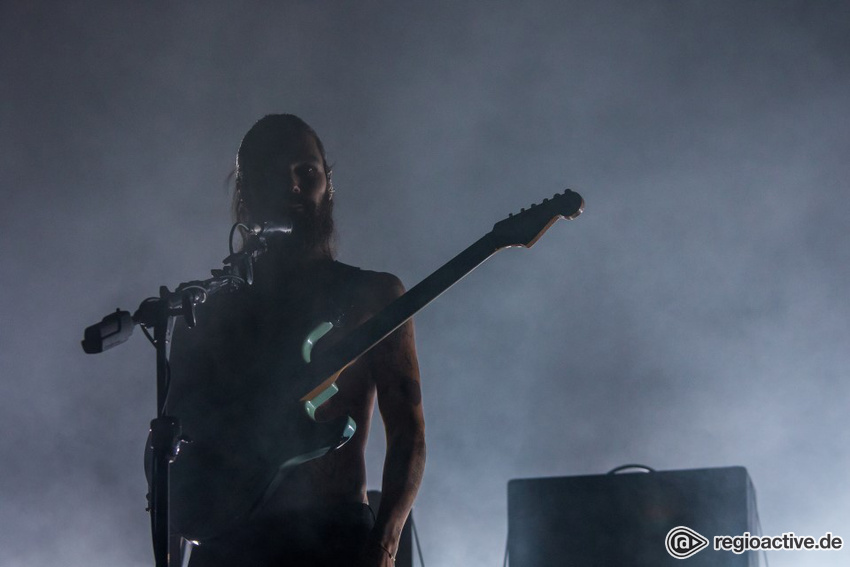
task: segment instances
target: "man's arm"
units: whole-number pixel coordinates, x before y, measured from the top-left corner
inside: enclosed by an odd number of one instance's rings
[[[426,456],[423,412],[419,372],[412,319],[395,331],[370,351],[370,368],[377,392],[378,405],[385,427],[387,446],[383,475],[381,505],[366,551],[367,564],[385,565],[389,555],[396,556],[400,534],[414,502],[423,474]],[[387,274],[382,298],[386,304],[405,292],[398,278]]]

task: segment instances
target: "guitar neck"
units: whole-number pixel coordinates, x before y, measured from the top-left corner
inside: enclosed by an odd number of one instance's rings
[[[328,380],[352,361],[366,352],[500,249],[512,246],[531,247],[558,218],[574,219],[583,211],[584,201],[579,194],[568,189],[563,192],[508,217],[495,224],[492,230],[475,242],[348,335],[317,360],[304,367],[298,386],[316,387],[317,383]]]
[[[415,286],[399,297],[377,314],[349,334],[315,362],[308,365],[307,372],[314,386],[316,379],[324,379],[342,369],[349,363],[366,352],[407,321],[415,314],[473,270],[500,249],[494,242],[491,231],[461,252]]]

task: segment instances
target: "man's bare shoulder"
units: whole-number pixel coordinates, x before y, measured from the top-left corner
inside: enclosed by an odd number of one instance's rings
[[[405,292],[405,287],[399,278],[392,273],[375,271],[358,268],[337,262],[340,269],[345,272],[355,291],[356,296],[367,305],[370,310],[377,310],[385,306]]]

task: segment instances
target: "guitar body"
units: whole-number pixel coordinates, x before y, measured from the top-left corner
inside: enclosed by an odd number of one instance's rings
[[[337,392],[336,382],[342,370],[330,373],[320,384],[306,385],[304,374],[315,343],[332,344],[347,332],[344,325],[316,324],[330,315],[343,320],[337,300],[312,306],[297,298],[274,300],[267,290],[251,290],[214,298],[199,310],[200,326],[190,330],[181,325],[176,330],[171,362],[172,382],[165,411],[179,418],[187,443],[183,443],[177,459],[170,466],[171,529],[189,540],[202,541],[228,532],[262,510],[265,502],[273,495],[297,465],[322,456],[344,444],[354,435],[356,425],[346,414],[324,422],[314,421],[314,410]],[[339,300],[340,294],[333,290],[320,296]],[[354,269],[338,269],[344,277]]]
[[[273,408],[258,406],[257,413],[276,416],[265,423],[250,418],[256,434],[247,436],[233,434],[220,428],[211,428],[190,443],[183,445],[178,458],[171,466],[172,526],[174,531],[191,540],[201,541],[221,534],[231,527],[240,524],[262,509],[265,500],[272,496],[291,470],[297,465],[322,456],[342,445],[353,435],[355,428],[352,420],[346,415],[327,422],[317,423],[310,418],[301,403],[295,401]],[[196,421],[195,430],[201,430]]]

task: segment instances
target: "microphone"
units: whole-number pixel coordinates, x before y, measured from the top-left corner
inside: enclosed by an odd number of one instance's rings
[[[269,241],[292,233],[292,221],[287,219],[272,221],[265,221],[261,224],[235,223],[231,229],[230,236],[230,255],[222,261],[227,265],[225,271],[239,277],[250,285],[253,283],[253,263],[257,256],[261,255],[269,250]],[[234,251],[233,242],[233,234],[240,226],[244,231],[242,247],[238,252]]]
[[[289,219],[278,221],[266,221],[261,224],[254,224],[249,226],[250,232],[264,242],[273,235],[280,234],[291,234],[293,228],[292,221]]]
[[[231,255],[224,261],[227,263],[233,259],[237,254],[233,252],[232,241],[232,235],[238,226],[242,226],[245,230],[245,234],[243,238],[243,243],[240,253],[251,255],[258,251],[261,252],[267,249],[269,240],[279,236],[291,234],[292,230],[292,222],[288,219],[276,221],[265,221],[261,224],[235,224],[231,230]]]

